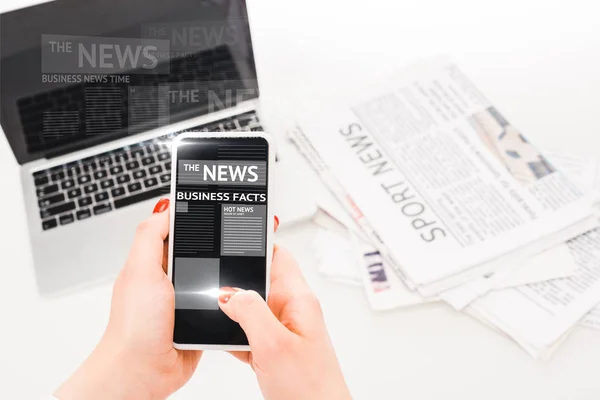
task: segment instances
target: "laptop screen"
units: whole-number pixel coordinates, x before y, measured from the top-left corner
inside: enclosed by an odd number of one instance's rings
[[[135,134],[189,118],[231,107],[242,101],[258,97],[258,87],[245,0],[59,0],[0,15],[0,120],[5,134],[19,163],[56,156],[128,135]]]

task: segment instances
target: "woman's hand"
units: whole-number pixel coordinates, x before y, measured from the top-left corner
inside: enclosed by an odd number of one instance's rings
[[[166,274],[167,246],[165,242],[169,232],[168,199],[162,199],[156,206],[153,215],[138,227],[128,260],[115,282],[109,322],[101,341],[87,360],[55,394],[59,399],[163,399],[183,386],[191,377],[202,355],[201,351],[180,351],[173,348],[174,305],[174,288]],[[318,302],[306,284],[295,262],[287,252],[278,248],[274,253],[268,306],[256,292],[225,288],[218,302],[225,313],[240,324],[249,338],[251,353],[242,352],[233,354],[250,364],[256,372],[261,389],[267,399],[346,399],[350,397],[327,333]]]
[[[234,288],[222,288],[219,303],[221,309],[233,320],[239,323],[248,337],[251,352],[232,352],[237,358],[250,364],[257,376],[258,383],[266,400],[292,400],[297,399],[326,400],[347,399],[351,398],[327,332],[319,302],[306,283],[297,264],[291,255],[282,248],[276,247],[274,251],[271,273],[271,285],[267,304],[258,293]]]
[[[166,274],[167,247],[165,241],[169,232],[169,199],[161,199],[157,204],[151,217],[139,225],[129,257],[114,285],[109,323],[100,342],[92,354],[67,382],[55,393],[59,399],[163,399],[183,386],[193,374],[202,355],[201,351],[182,351],[173,349],[174,304],[174,288]]]

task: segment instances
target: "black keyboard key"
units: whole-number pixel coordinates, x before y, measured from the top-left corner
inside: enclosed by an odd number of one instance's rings
[[[142,147],[131,150],[131,156],[134,158],[139,157],[143,157],[144,155],[144,151]]]
[[[107,192],[104,192],[96,194],[94,198],[95,198],[96,202],[101,202],[107,200],[108,198],[109,197]]]
[[[81,196],[82,193],[80,188],[76,188],[69,190],[67,193],[69,199],[72,199]]]
[[[64,165],[64,168],[67,170],[71,169],[79,165],[78,161],[73,161],[75,162],[70,162]]]
[[[131,179],[129,175],[127,174],[123,174],[125,175],[121,175],[116,178],[118,184],[122,184],[130,181]]]
[[[171,161],[170,161],[168,162],[167,162],[164,164],[166,169],[169,170],[171,170]]]
[[[168,187],[156,187],[156,188],[145,192],[139,193],[135,195],[115,200],[114,201],[115,210],[116,209],[147,200],[164,195],[169,191]]]
[[[115,184],[114,183],[113,179],[107,179],[109,180],[102,181],[100,184],[101,188],[104,189],[111,187]]]
[[[41,197],[49,195],[58,191],[59,189],[58,185],[57,184],[53,184],[37,190],[38,197]]]
[[[144,144],[146,151],[147,154],[155,154],[158,149],[158,145],[152,141],[146,141],[148,142],[144,142]]]
[[[92,198],[90,197],[85,197],[80,199],[79,199],[78,203],[79,207],[84,207],[90,205],[92,202]]]
[[[44,175],[42,176],[40,176],[34,180],[36,186],[41,186],[46,184],[49,183],[49,179],[48,176]]]
[[[153,175],[157,174],[163,171],[162,167],[159,165],[155,165],[149,168],[149,173]]]
[[[43,170],[39,171],[33,172],[33,177],[36,178],[43,176],[47,174],[46,171],[47,170]]]
[[[39,200],[39,206],[42,210],[43,209],[62,202],[66,199],[65,198],[64,194],[60,193],[51,196],[45,197]]]
[[[164,175],[160,175],[160,179],[162,183],[165,183],[170,181],[171,177],[171,175],[169,174],[162,174]]]
[[[63,182],[61,186],[62,189],[65,190],[72,188],[74,185],[75,184],[73,180],[69,179],[68,179],[64,181]]]
[[[61,171],[51,175],[52,181],[59,181],[65,178],[65,172],[63,171]]]
[[[55,218],[51,218],[53,219],[46,220],[42,222],[42,226],[43,230],[46,230],[54,228],[57,226],[57,222]]]
[[[153,178],[146,179],[144,182],[146,188],[150,187],[155,186],[158,184],[158,180],[157,179],[153,177]]]
[[[115,155],[114,154],[114,158],[115,162],[123,162],[128,160],[129,159],[129,155],[125,152],[122,152]]]
[[[67,170],[67,176],[72,177],[74,177],[80,175],[82,170],[80,166],[76,166]]]
[[[131,162],[127,162],[126,165],[127,170],[130,170],[135,169],[139,167],[139,162],[137,161],[129,161]]]
[[[87,195],[88,194],[92,193],[98,190],[98,187],[95,183],[84,187],[84,191]]]
[[[84,164],[82,168],[84,172],[89,172],[93,170],[97,169],[97,167],[96,163],[90,163],[88,164]]]
[[[129,192],[133,192],[141,190],[141,184],[137,182],[131,184],[129,184],[128,187]]]
[[[159,161],[163,161],[168,159],[170,158],[170,154],[165,152],[161,153],[159,153],[157,157]]]
[[[108,175],[106,171],[104,170],[99,170],[93,173],[94,177],[94,178],[99,180],[100,179],[106,178]]]
[[[114,166],[110,168],[110,172],[112,175],[116,175],[122,173],[123,171],[123,167],[119,165],[118,166]]]
[[[101,204],[103,205],[98,205],[93,208],[94,215],[99,215],[108,212],[112,210],[112,208],[110,204]]]
[[[75,209],[75,204],[74,202],[70,202],[68,203],[64,203],[60,205],[46,209],[46,210],[40,212],[41,218],[44,219],[63,213],[67,212],[72,211]]]
[[[111,190],[111,193],[112,197],[116,197],[123,196],[125,193],[125,188],[123,187],[118,187],[116,188]]]
[[[166,140],[166,138],[165,138],[158,140],[156,143],[156,153],[161,152],[169,151],[170,149],[170,145],[169,141]]]
[[[142,164],[145,166],[152,164],[156,162],[156,160],[153,156],[149,156],[142,159]]]
[[[82,185],[90,182],[91,180],[91,179],[90,175],[84,175],[80,177],[79,177],[77,181],[80,185]]]
[[[77,220],[83,220],[88,218],[91,217],[91,213],[89,209],[84,209],[77,211],[76,216],[77,216]]]
[[[72,213],[68,213],[70,214],[62,215],[59,218],[61,226],[62,225],[66,225],[70,223],[74,222],[74,217]]]
[[[133,178],[138,180],[145,177],[147,175],[145,171],[143,170],[138,170],[133,173]]]
[[[98,162],[98,166],[101,167],[108,167],[108,166],[112,165],[113,162],[111,158],[109,157],[101,157]]]

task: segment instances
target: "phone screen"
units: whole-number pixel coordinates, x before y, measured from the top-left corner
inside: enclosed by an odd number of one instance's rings
[[[172,247],[172,280],[175,291],[175,316],[174,343],[185,344],[246,345],[248,341],[242,329],[218,308],[219,287],[234,287],[257,291],[262,297],[266,299],[267,265],[268,188],[269,146],[267,141],[260,137],[212,138],[186,138],[181,140],[176,149],[174,212]]]

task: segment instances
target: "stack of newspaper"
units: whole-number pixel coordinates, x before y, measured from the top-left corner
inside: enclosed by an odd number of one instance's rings
[[[362,93],[356,98],[300,120],[289,136],[333,194],[344,213],[320,212],[315,221],[328,228],[319,239],[324,273],[347,282],[362,281],[373,309],[387,309],[435,301],[443,301],[506,333],[535,357],[546,357],[600,300],[600,234],[590,195],[548,156],[540,152],[501,114],[451,61],[442,57],[413,64],[396,77]],[[343,258],[359,259],[360,263],[341,271],[331,266],[349,266]]]

